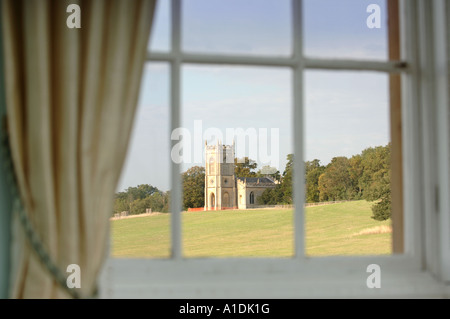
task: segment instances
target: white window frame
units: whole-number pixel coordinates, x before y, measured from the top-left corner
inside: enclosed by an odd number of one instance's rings
[[[304,57],[302,49],[302,0],[292,0],[293,32],[293,57],[234,56],[214,54],[190,54],[181,51],[181,0],[172,0],[171,12],[171,51],[167,53],[149,52],[147,61],[165,61],[171,64],[171,130],[180,127],[180,70],[183,63],[287,67],[293,69],[293,105],[294,163],[294,256],[290,258],[183,258],[181,224],[181,192],[180,164],[171,163],[171,238],[172,244],[171,259],[129,259],[109,258],[102,273],[100,285],[100,296],[104,298],[267,298],[362,297],[442,297],[450,295],[450,255],[449,118],[449,96],[447,91],[449,83],[449,35],[444,22],[450,18],[450,7],[444,0],[428,1],[412,0],[402,1],[400,10],[402,61],[371,61],[320,59]],[[402,74],[402,115],[404,190],[404,231],[405,251],[402,255],[382,256],[321,257],[307,258],[304,253],[303,128],[298,123],[303,123],[303,73],[304,69],[355,70]],[[366,282],[369,274],[366,267],[371,264],[379,264],[381,271],[381,288],[368,288]]]

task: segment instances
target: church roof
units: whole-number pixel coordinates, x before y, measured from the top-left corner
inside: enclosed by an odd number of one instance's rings
[[[245,183],[249,186],[273,186],[276,184],[275,183],[272,179],[265,177],[238,177],[237,179]]]

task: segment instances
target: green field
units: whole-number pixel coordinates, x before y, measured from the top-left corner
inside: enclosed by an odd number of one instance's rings
[[[237,210],[198,212],[187,212],[182,214],[184,253],[186,257],[227,256],[293,256],[293,217],[291,209],[259,209],[257,210]],[[306,254],[311,256],[380,254],[391,254],[391,234],[389,230],[390,220],[381,222],[371,219],[371,203],[364,201],[354,201],[306,208]],[[153,216],[130,218],[112,221],[112,255],[118,257],[168,257],[170,248],[170,214],[160,214]]]

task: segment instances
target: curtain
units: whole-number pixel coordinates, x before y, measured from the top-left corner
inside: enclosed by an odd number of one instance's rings
[[[109,230],[109,218],[112,212],[113,198],[124,160],[136,107],[154,9],[155,0],[96,0],[92,1],[34,0],[3,0],[1,4],[8,130],[14,167],[18,185],[26,212],[50,257],[65,274],[68,265],[77,264],[80,268],[81,287],[79,291],[87,297],[94,293],[97,279],[108,252]],[[63,298],[69,296],[55,281],[31,247],[16,213],[12,222],[12,257],[11,298]],[[69,28],[66,22],[72,12],[65,12],[70,4],[79,4],[81,28]]]

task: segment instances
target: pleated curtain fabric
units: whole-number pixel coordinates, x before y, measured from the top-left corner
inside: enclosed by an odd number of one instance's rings
[[[89,297],[95,290],[99,273],[108,253],[109,223],[115,191],[125,157],[136,107],[156,0],[93,0],[89,1],[39,0],[2,0],[1,5],[5,73],[7,117],[12,155],[19,187],[28,216],[48,253],[64,273],[69,264],[78,264],[81,271],[81,293]],[[11,298],[64,298],[69,296],[55,281],[32,250],[16,214],[13,214],[13,232]],[[69,28],[66,22],[71,12],[65,12],[70,4],[79,4],[82,28]]]

